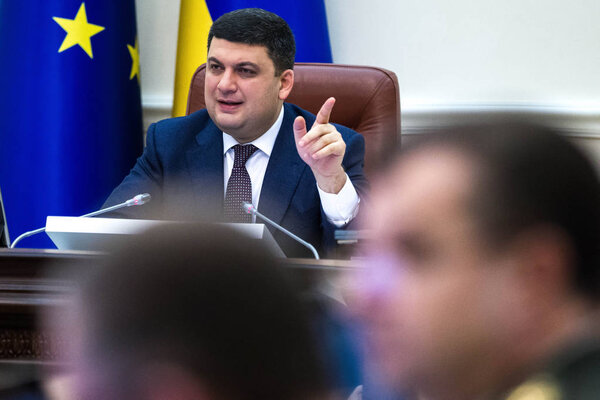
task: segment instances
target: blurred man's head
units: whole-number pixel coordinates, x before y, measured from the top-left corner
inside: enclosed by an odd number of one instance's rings
[[[411,388],[427,392],[431,398],[471,398],[497,389],[549,354],[580,326],[574,323],[596,303],[599,295],[600,185],[591,164],[566,140],[547,129],[507,124],[502,126],[471,127],[424,137],[406,150],[374,188],[372,210],[365,221],[375,236],[370,248],[369,274],[361,283],[363,312],[372,336],[373,353],[388,381],[404,389]]]
[[[295,41],[291,30],[285,20],[273,13],[257,8],[248,8],[230,12],[218,18],[211,27],[209,34],[205,91],[206,108],[213,122],[223,131],[231,135],[241,143],[252,141],[266,132],[277,119],[283,103],[292,89],[294,78],[293,70],[295,53]]]
[[[259,244],[233,231],[218,228],[175,227],[160,229],[137,237],[84,281],[80,291],[68,334],[71,358],[76,363],[77,399],[300,399],[306,399],[323,392],[325,387],[322,371],[306,312],[282,270]]]

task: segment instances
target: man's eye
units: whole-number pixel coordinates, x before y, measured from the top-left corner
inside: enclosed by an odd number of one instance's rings
[[[249,69],[245,68],[241,68],[240,67],[239,72],[241,75],[252,76],[256,74],[254,70]]]
[[[218,71],[222,69],[222,66],[216,64],[213,64],[209,65],[210,70],[213,71]]]
[[[413,263],[419,263],[428,261],[434,254],[434,249],[429,242],[418,238],[408,238],[402,242],[399,247],[406,258],[412,260]]]

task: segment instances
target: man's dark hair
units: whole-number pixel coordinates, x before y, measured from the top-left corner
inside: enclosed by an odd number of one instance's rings
[[[421,137],[403,152],[411,152],[432,147],[457,151],[473,162],[476,168],[475,181],[468,206],[479,226],[482,234],[492,246],[498,247],[507,244],[519,234],[531,228],[547,226],[561,231],[569,241],[574,253],[575,264],[572,276],[574,285],[580,292],[595,300],[600,300],[600,183],[596,172],[590,161],[570,142],[561,133],[549,128],[514,122],[506,122],[501,124],[459,127]]]
[[[287,69],[293,69],[296,49],[293,33],[285,20],[275,14],[259,8],[247,8],[232,11],[221,16],[211,26],[208,37],[208,49],[214,37],[232,42],[266,47],[267,52],[275,67],[275,74],[279,75]]]
[[[285,272],[259,243],[229,229],[214,227],[209,229],[196,226],[177,226],[152,231],[135,238],[93,274],[85,279],[81,293],[89,355],[117,376],[118,393],[135,399],[131,383],[140,367],[162,362],[178,366],[193,376],[217,398],[232,399],[306,399],[321,393],[326,387],[321,361],[305,307]]]

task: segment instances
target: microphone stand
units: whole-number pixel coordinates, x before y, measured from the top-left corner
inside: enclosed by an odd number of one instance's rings
[[[127,207],[133,206],[142,205],[150,201],[151,197],[149,193],[145,193],[136,196],[122,203],[86,214],[79,217],[79,218],[83,218],[90,217],[102,214],[122,208]],[[25,232],[19,236],[14,240],[10,246],[10,248],[14,248],[19,241],[23,239],[45,231],[47,227],[43,227],[35,230]]]
[[[314,246],[300,238],[294,234],[273,221],[268,218],[256,210],[252,204],[245,202],[243,202],[242,206],[246,213],[254,215],[258,217],[269,224],[287,235],[301,244],[308,248],[314,255],[315,259],[319,260],[320,258],[317,251]]]

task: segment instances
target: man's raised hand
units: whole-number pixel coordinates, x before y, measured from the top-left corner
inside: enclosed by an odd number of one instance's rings
[[[297,150],[303,161],[309,165],[316,179],[318,185],[323,191],[331,193],[338,193],[344,185],[346,180],[346,175],[342,167],[342,162],[345,152],[346,146],[341,135],[329,121],[332,110],[335,103],[335,98],[329,97],[325,102],[317,114],[315,122],[307,133],[306,120],[300,116],[295,119],[293,128]]]

